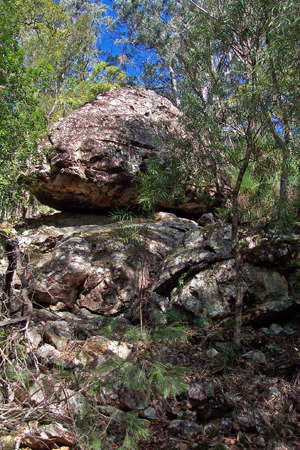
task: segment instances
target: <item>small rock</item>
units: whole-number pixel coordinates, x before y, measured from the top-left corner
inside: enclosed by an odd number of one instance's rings
[[[49,344],[45,344],[38,348],[38,349],[36,353],[40,358],[49,362],[59,358],[60,356],[60,352],[51,345]]]
[[[200,218],[198,220],[198,224],[201,226],[203,226],[214,223],[215,221],[214,215],[211,213],[204,213],[206,214],[202,214]]]
[[[52,311],[57,311],[62,312],[65,308],[65,304],[62,302],[58,302],[57,304],[53,305],[49,305],[49,309]]]
[[[194,422],[189,421],[185,420],[174,420],[169,424],[169,429],[176,434],[177,434],[184,438],[188,439],[192,439],[199,433],[200,429],[199,425]]]
[[[0,449],[3,450],[15,450],[17,444],[16,439],[16,437],[12,435],[8,435],[0,437]]]
[[[284,331],[283,327],[278,324],[274,323],[269,327],[270,333],[271,334],[278,335]]]
[[[25,425],[20,427],[20,431],[21,443],[23,446],[27,446],[33,449],[38,449],[47,448],[50,441],[53,445],[59,444],[71,447],[78,443],[78,436],[68,430],[62,425],[58,423],[54,423],[47,425],[40,425],[36,422],[30,422]]]
[[[267,363],[266,357],[264,353],[260,351],[250,351],[242,355],[243,357],[243,358],[251,360],[258,363],[265,364]]]
[[[155,222],[168,222],[177,221],[177,217],[176,215],[172,213],[162,212],[157,212],[154,216],[154,217]]]
[[[143,412],[143,415],[146,419],[153,420],[157,418],[156,411],[154,408],[150,407],[146,408]]]
[[[84,397],[79,393],[68,388],[62,383],[55,383],[52,378],[42,374],[37,379],[33,385],[29,389],[30,401],[37,406],[47,406],[51,412],[52,412],[63,417],[69,414],[73,417],[82,415],[83,413],[85,401]]]
[[[42,341],[42,337],[40,333],[34,328],[32,328],[28,330],[27,334],[27,338],[32,348],[37,349],[40,344]]]
[[[212,348],[208,350],[207,350],[206,354],[208,358],[211,358],[212,359],[219,355],[219,353],[216,349]]]
[[[224,431],[229,432],[227,431],[231,430],[233,422],[232,419],[228,418],[223,418],[221,421],[221,426]]]
[[[271,399],[272,397],[273,401],[276,397],[276,399],[280,399],[281,397],[281,393],[277,387],[273,386],[272,385],[269,389],[269,394]]]
[[[139,410],[144,410],[148,409],[149,402],[150,400],[150,396],[149,392],[142,390],[138,390],[134,391],[132,390],[122,389],[119,393],[119,401],[122,406],[122,409]]]
[[[201,402],[213,397],[214,397],[215,393],[214,384],[211,382],[205,382],[201,383],[198,383],[192,384],[188,390],[188,398],[191,400]]]
[[[101,336],[94,336],[87,339],[82,349],[82,353],[93,354],[110,353],[115,355],[124,360],[129,356],[131,352],[130,345],[125,343],[120,342],[111,340]]]
[[[44,331],[44,335],[48,342],[54,346],[55,346],[57,350],[61,350],[65,347],[67,342],[73,337],[73,332],[72,328],[68,322],[64,321],[57,321],[52,323],[51,323],[46,326]]]
[[[259,436],[256,438],[256,442],[257,446],[265,448],[266,447],[266,443],[264,438],[262,437],[264,436]]]
[[[296,448],[291,446],[290,446],[282,442],[275,442],[273,448],[272,446],[273,450],[293,450]]]
[[[255,428],[256,430],[256,423],[254,417],[252,417],[250,413],[250,415],[242,413],[236,417],[236,419],[238,423],[242,428],[248,430],[246,429]]]

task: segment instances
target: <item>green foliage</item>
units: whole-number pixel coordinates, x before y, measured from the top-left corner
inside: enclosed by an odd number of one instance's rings
[[[236,365],[238,356],[239,356],[239,353],[236,348],[230,345],[223,345],[219,350],[219,356],[218,356],[223,362],[226,368],[227,367],[232,367]]]
[[[111,216],[114,222],[118,223],[119,227],[116,232],[116,238],[120,241],[127,245],[135,247],[142,245],[141,236],[141,232],[143,228],[137,221],[138,217],[141,216],[139,212],[129,207],[125,208],[118,208],[112,211]]]
[[[137,444],[141,439],[145,439],[149,437],[150,433],[148,429],[149,421],[145,419],[138,418],[138,412],[132,411],[123,414],[122,413],[121,420],[122,423],[125,428],[126,432],[125,438],[121,447],[120,446],[120,450],[131,450],[137,448]]]
[[[180,80],[176,71],[179,67],[178,59],[181,49],[180,32],[187,23],[187,9],[184,3],[173,0],[140,0],[137,2],[134,0],[114,0],[114,5],[117,15],[114,22],[117,27],[121,22],[126,24],[126,32],[117,42],[124,45],[129,65],[131,61],[130,57],[142,49],[142,67],[141,82],[148,87],[155,89],[161,94],[165,95],[178,103],[178,90],[177,86]],[[145,56],[150,48],[156,52],[156,59]],[[170,21],[165,19],[170,17]]]
[[[174,308],[169,310],[166,313],[166,317],[167,321],[169,324],[176,323],[180,323],[182,324],[187,323],[186,317],[185,313],[182,310]]]
[[[262,2],[237,0],[227,2],[205,1],[197,8],[190,2],[142,0],[138,4],[133,0],[116,0],[115,5],[120,20],[127,24],[129,31],[124,42],[129,42],[136,48],[153,48],[158,60],[153,64],[145,62],[144,80],[166,92],[171,89],[173,98],[181,96],[181,106],[188,118],[187,125],[192,137],[193,144],[190,148],[186,145],[181,154],[181,165],[184,169],[185,179],[191,180],[198,190],[215,185],[217,192],[225,187],[229,198],[237,193],[240,197],[241,209],[237,212],[247,220],[268,220],[275,215],[278,220],[284,222],[283,230],[290,220],[285,211],[293,208],[289,200],[298,189],[294,181],[294,174],[299,172],[299,98],[298,93],[299,77],[297,37],[299,33],[299,2],[292,0]],[[152,165],[140,184],[140,202],[147,208],[153,208],[159,201],[171,198],[170,192],[162,168]],[[251,154],[247,163],[248,167],[238,187],[238,174],[246,161],[245,156],[251,146]],[[284,188],[279,190],[279,182]],[[228,180],[228,173],[232,175]]]
[[[279,352],[281,349],[282,348],[277,345],[273,344],[267,344],[265,347],[266,350],[272,352]]]
[[[137,394],[142,393],[145,395],[161,395],[165,398],[174,397],[184,391],[187,386],[183,379],[185,375],[185,370],[182,366],[177,366],[155,362],[151,363],[146,360],[140,364],[132,360],[120,360],[115,358],[111,358],[99,369],[99,373],[109,373],[109,383],[113,384],[118,381],[121,382],[125,389]]]
[[[131,222],[137,218],[138,216],[134,210],[131,210],[133,209],[129,207],[125,207],[123,208],[117,208],[112,211],[111,216],[113,221],[116,222]]]
[[[221,207],[217,208],[216,216],[222,220],[226,220],[230,218],[231,211],[229,207]]]
[[[102,447],[103,442],[101,438],[99,437],[97,433],[92,433],[89,438],[88,446],[88,450],[100,450],[104,447]]]
[[[161,395],[165,398],[174,397],[178,395],[187,389],[187,384],[182,380],[185,375],[185,369],[182,367],[174,365],[175,366],[166,365],[158,362],[153,364],[149,371],[149,380],[153,387],[156,392]]]
[[[181,343],[187,342],[188,336],[188,328],[186,327],[181,323],[176,323],[175,321],[175,323],[157,328],[152,334],[153,341],[156,342],[168,341],[177,342],[183,342]]]
[[[102,2],[91,2],[83,0],[79,3],[67,0],[56,2],[52,0],[42,0],[38,2],[31,0],[26,0],[20,10],[21,34],[20,32],[21,43],[26,56],[26,61],[35,76],[38,95],[44,112],[53,120],[67,112],[70,106],[75,107],[89,98],[95,86],[89,86],[85,81],[90,80],[92,84],[97,81],[106,81],[96,77],[101,73],[97,66],[98,53],[96,45],[99,24],[103,21],[103,16],[105,8]],[[29,21],[33,26],[25,26]],[[70,100],[65,97],[68,91]]]
[[[118,230],[117,229],[116,239],[122,242],[126,245],[134,246],[135,247],[139,245],[140,241],[140,234],[141,228],[139,225],[129,224],[122,224]]]
[[[135,327],[131,326],[131,327],[127,329],[124,335],[124,338],[130,342],[137,342],[142,341],[146,343],[151,341],[151,336],[149,332],[145,329],[141,330],[141,328],[139,327]]]
[[[183,288],[185,283],[184,278],[179,278],[178,281],[178,286],[179,288]]]
[[[182,192],[182,188],[180,182],[181,179],[179,167],[174,160],[170,168],[166,168],[158,159],[153,158],[148,161],[146,172],[140,174],[138,182],[139,198],[139,202],[145,210],[152,211],[159,203],[164,202],[165,204],[175,199],[179,198]]]
[[[104,93],[115,87],[123,86],[128,84],[128,80],[126,75],[120,68],[105,62],[100,62],[94,69],[84,80],[80,80],[75,76],[70,77],[61,92],[57,94],[55,108],[51,114],[51,119],[53,120],[66,115],[75,109],[92,100],[99,95]]]
[[[101,336],[103,336],[109,338],[110,338],[117,332],[118,328],[118,323],[116,319],[114,318],[108,317],[104,317],[103,321],[103,325],[101,327]]]
[[[139,441],[149,437],[150,433],[148,429],[149,421],[145,419],[141,419],[136,411],[125,412],[112,407],[110,412],[108,409],[107,416],[101,414],[103,423],[102,430],[95,427],[95,422],[96,418],[95,413],[88,410],[87,408],[85,417],[77,421],[77,426],[81,432],[87,436],[87,446],[88,450],[99,450],[108,448],[109,442],[110,429],[117,423],[119,428],[121,427],[124,438],[122,445],[118,449],[136,449]]]
[[[18,203],[23,195],[18,188],[17,179],[20,173],[25,167],[25,163],[30,157],[32,161],[36,158],[36,142],[38,138],[46,129],[46,121],[39,107],[35,92],[35,82],[34,75],[29,68],[24,66],[24,53],[17,39],[19,35],[21,26],[18,7],[20,3],[4,0],[0,0],[0,51],[1,55],[0,64],[0,211],[11,207]]]
[[[0,329],[0,348],[1,348],[5,347],[7,339],[7,338],[9,335],[9,331],[5,329],[1,328],[3,329]]]
[[[210,324],[210,320],[207,318],[202,317],[198,317],[194,319],[193,324],[198,327],[201,328],[206,327]]]
[[[37,150],[37,143],[46,132],[49,123],[111,88],[127,84],[128,78],[120,68],[105,62],[99,62],[100,53],[97,49],[97,41],[99,30],[99,25],[105,21],[104,16],[105,6],[101,1],[93,2],[86,0],[80,2],[67,0],[54,1],[48,0],[0,0],[0,155],[0,211],[14,210],[21,204],[27,204],[20,176],[27,166],[33,165],[39,157],[41,149]]]

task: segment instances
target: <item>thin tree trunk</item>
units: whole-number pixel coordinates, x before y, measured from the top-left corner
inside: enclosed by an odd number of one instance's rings
[[[170,63],[169,68],[169,70],[171,78],[172,90],[174,95],[176,106],[179,107],[180,105],[180,101],[178,89],[177,81],[174,69],[172,65]]]
[[[289,133],[288,128],[283,118],[282,121],[286,130],[283,136],[280,136],[275,127],[274,122],[273,124],[271,113],[267,117],[267,123],[275,142],[281,151],[281,159],[280,182],[279,202],[278,207],[278,214],[277,212],[279,222],[284,224],[285,220],[285,213],[288,203],[289,195],[288,191],[289,183],[289,164],[290,158],[289,137]]]
[[[12,286],[14,273],[16,272],[19,278],[21,285],[21,296],[23,304],[22,310],[23,309],[22,313],[30,316],[33,310],[32,303],[29,297],[28,292],[28,283],[25,274],[26,266],[25,262],[24,257],[21,252],[19,246],[17,239],[12,238],[8,236],[8,234],[3,231],[0,231],[0,237],[3,243],[4,250],[8,261],[8,265],[5,276],[4,287],[4,292],[10,301],[12,294]],[[9,304],[10,313],[11,311],[11,305]]]
[[[251,134],[251,129],[249,124],[248,133],[248,137],[249,141],[243,163],[239,171],[232,197],[232,217],[231,240],[231,248],[234,258],[235,278],[236,276],[235,283],[236,296],[235,303],[235,318],[233,342],[236,348],[240,350],[241,344],[242,311],[243,309],[243,289],[242,276],[243,260],[239,243],[239,233],[240,211],[238,200],[240,190],[244,175],[249,165],[250,159],[254,149]]]
[[[282,152],[282,160],[281,167],[280,186],[279,201],[278,210],[278,216],[279,224],[284,228],[287,223],[287,216],[286,212],[288,207],[289,193],[288,195],[289,177],[289,166],[290,154],[289,149],[286,145]]]
[[[235,249],[235,267],[236,277],[235,288],[236,292],[235,305],[235,313],[234,332],[233,341],[234,345],[237,349],[241,349],[241,336],[242,320],[243,302],[244,296],[242,278],[243,259],[241,254],[239,245],[237,245]]]

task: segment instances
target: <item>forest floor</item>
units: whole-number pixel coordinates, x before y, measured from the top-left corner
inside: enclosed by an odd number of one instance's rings
[[[186,345],[169,347],[165,351],[165,357],[169,362],[188,367],[187,383],[206,387],[207,394],[195,395],[183,395],[175,400],[162,401],[160,405],[154,405],[157,411],[160,407],[161,415],[151,422],[151,438],[140,445],[143,450],[159,449],[164,450],[213,449],[217,450],[234,449],[272,449],[277,450],[300,449],[300,332],[293,335],[269,335],[259,330],[248,328],[243,331],[243,349],[240,355],[235,354],[231,347],[226,344],[222,347],[222,343],[230,342],[231,336],[230,331],[204,340],[194,329]],[[221,349],[217,357],[209,359],[206,351],[212,347]],[[248,358],[242,356],[248,353]]]

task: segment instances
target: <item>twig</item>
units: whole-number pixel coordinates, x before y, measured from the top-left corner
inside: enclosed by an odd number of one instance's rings
[[[28,321],[30,320],[30,316],[23,316],[18,318],[12,319],[10,319],[3,321],[0,322],[0,327],[10,326],[8,325],[10,325],[19,323],[24,321]]]

